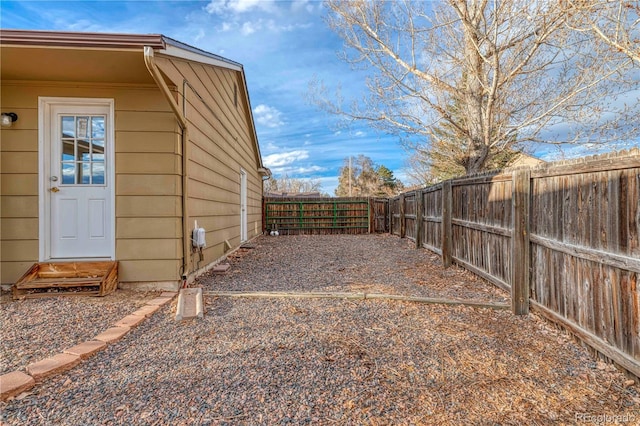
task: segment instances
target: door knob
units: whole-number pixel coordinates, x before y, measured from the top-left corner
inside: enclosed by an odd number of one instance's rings
[[[49,189],[51,192],[55,193],[60,191],[61,190],[57,187],[53,187]]]

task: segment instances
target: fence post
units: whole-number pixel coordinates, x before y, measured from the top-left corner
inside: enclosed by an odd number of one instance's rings
[[[375,211],[371,209],[373,209],[373,205],[372,198],[368,196],[367,201],[367,208],[368,228],[368,234],[371,234],[374,228],[372,224],[373,219],[374,221],[375,215]]]
[[[423,222],[424,195],[421,189],[415,191],[416,195],[416,216],[415,233],[415,237],[416,249],[422,248],[422,244]]]
[[[262,202],[262,233],[264,234],[266,230],[266,224],[267,220],[266,214],[267,216],[266,208],[267,204],[266,203],[266,199],[263,195]]]
[[[405,195],[403,192],[400,196],[400,238],[405,238],[406,234],[405,212]]]
[[[392,198],[389,198],[389,209],[388,213],[389,217],[389,235],[393,235],[393,205],[395,198],[396,197]]]
[[[391,225],[392,219],[390,216],[391,205],[392,199],[387,198],[386,200],[384,211],[384,232],[389,232],[390,235],[391,233]]]
[[[530,271],[530,241],[529,237],[530,217],[530,169],[523,169],[514,171],[513,178],[512,205],[513,231],[512,240],[511,290],[512,310],[515,315],[525,315],[529,313]]]
[[[374,229],[373,223],[375,220],[375,211],[374,207],[375,201],[373,201],[372,197],[368,197],[367,199],[367,203],[368,209],[367,208],[368,220],[368,234],[371,234]]]
[[[452,214],[452,180],[443,181],[442,188],[442,223],[441,221],[442,229],[442,240],[441,245],[443,266],[448,269],[452,264],[452,224],[451,220]]]

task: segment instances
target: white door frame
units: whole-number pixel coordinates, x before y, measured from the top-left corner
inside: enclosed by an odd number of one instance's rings
[[[46,261],[51,259],[51,199],[49,190],[51,185],[49,179],[51,175],[51,130],[54,123],[51,123],[51,109],[55,106],[97,106],[108,107],[109,111],[107,123],[108,127],[106,137],[109,142],[105,148],[105,156],[108,163],[105,178],[111,188],[110,195],[110,207],[108,213],[110,217],[111,235],[109,260],[115,260],[115,187],[115,116],[114,99],[108,98],[82,98],[60,97],[38,97],[38,136],[39,182],[39,261]]]
[[[247,233],[248,222],[247,217],[247,174],[245,170],[241,168],[240,171],[240,238],[241,242],[245,242],[248,238]]]

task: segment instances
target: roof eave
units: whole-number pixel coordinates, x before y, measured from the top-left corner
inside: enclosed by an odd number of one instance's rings
[[[164,54],[171,56],[203,63],[242,72],[243,68],[242,64],[203,50],[178,41],[166,36],[162,36],[164,42],[166,47],[156,53]]]
[[[164,49],[166,46],[163,36],[159,34],[149,34],[145,35],[129,34],[101,33],[73,32],[46,31],[30,30],[16,30],[0,29],[0,44],[5,45],[36,46],[49,46],[66,47],[89,48],[123,48],[138,49],[148,45],[156,49]]]

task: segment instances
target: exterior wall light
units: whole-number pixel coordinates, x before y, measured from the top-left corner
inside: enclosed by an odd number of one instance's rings
[[[11,112],[9,113],[2,113],[0,117],[0,125],[3,127],[11,127],[13,122],[17,121],[19,116],[15,113]]]

